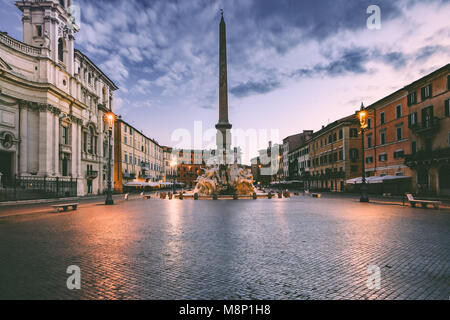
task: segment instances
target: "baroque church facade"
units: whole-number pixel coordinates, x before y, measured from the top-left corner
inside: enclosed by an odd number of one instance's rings
[[[75,25],[71,12],[72,0],[26,0],[16,2],[16,6],[22,12],[23,32],[23,41],[18,41],[4,32],[0,32],[0,176],[1,182],[0,187],[16,177],[40,177],[76,180],[76,192],[78,196],[105,192],[107,187],[109,150],[109,128],[104,116],[113,111],[114,93],[118,88],[86,55],[74,48],[75,35],[79,28]]]

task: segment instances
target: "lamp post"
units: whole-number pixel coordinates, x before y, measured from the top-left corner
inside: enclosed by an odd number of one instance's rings
[[[367,121],[367,113],[363,104],[362,102],[361,107],[361,108],[358,114],[360,123],[362,140],[362,178],[361,193],[360,202],[369,202],[369,200],[367,192],[367,186],[365,174],[365,160],[364,139],[364,135],[365,131],[368,126]]]
[[[108,159],[108,180],[107,184],[108,188],[107,193],[107,197],[105,203],[105,205],[113,205],[114,203],[112,196],[112,176],[111,169],[112,151],[111,144],[112,132],[115,119],[115,117],[113,113],[107,113],[105,117],[106,121],[108,124],[109,133],[108,140],[108,154],[109,152]]]

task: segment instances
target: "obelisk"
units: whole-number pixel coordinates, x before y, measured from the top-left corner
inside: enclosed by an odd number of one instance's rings
[[[216,124],[217,134],[216,140],[217,144],[218,159],[220,164],[226,164],[226,156],[230,154],[231,146],[231,135],[230,130],[232,126],[228,121],[228,100],[227,77],[227,61],[226,38],[226,27],[223,15],[223,10],[221,10],[220,32],[219,49],[219,122]]]

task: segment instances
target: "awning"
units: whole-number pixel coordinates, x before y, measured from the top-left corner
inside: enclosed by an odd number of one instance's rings
[[[131,187],[155,187],[159,186],[159,183],[153,182],[135,181],[124,184],[124,186]]]
[[[391,176],[388,175],[384,176],[376,176],[366,177],[366,183],[371,184],[383,183],[388,181],[401,180],[409,179],[412,177],[406,176]],[[358,177],[356,178],[350,179],[345,182],[348,184],[361,184],[362,182],[362,177]]]

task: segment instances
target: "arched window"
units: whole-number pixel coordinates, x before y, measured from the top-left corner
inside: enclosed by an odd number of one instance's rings
[[[62,62],[64,62],[64,42],[62,38],[61,37],[58,41],[58,60]]]

